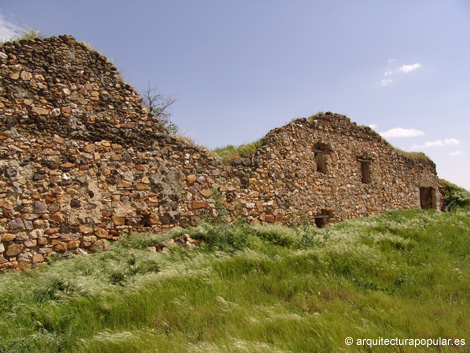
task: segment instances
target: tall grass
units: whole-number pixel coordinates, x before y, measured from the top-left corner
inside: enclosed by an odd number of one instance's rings
[[[11,42],[23,40],[29,40],[38,38],[42,39],[46,37],[41,32],[30,27],[26,27],[23,31],[15,31],[15,35],[5,40],[0,39],[0,45],[1,45],[6,42]]]
[[[0,352],[304,352],[416,352],[463,352],[468,350],[443,346],[425,348],[379,346],[373,347],[345,346],[344,338],[460,338],[470,340],[470,212],[457,209],[447,213],[413,210],[392,212],[376,217],[351,221],[320,229],[309,226],[286,228],[278,225],[216,224],[205,223],[190,229],[176,229],[164,235],[135,234],[113,245],[109,251],[55,262],[41,270],[3,275],[0,280]],[[201,242],[197,248],[183,248],[175,244],[169,246],[167,251],[151,253],[147,247],[185,233]]]
[[[230,145],[223,147],[214,149],[212,152],[216,157],[220,157],[224,162],[228,162],[235,158],[248,157],[248,158],[254,155],[256,148],[262,145],[264,139],[260,139],[252,143],[244,144],[237,146]]]

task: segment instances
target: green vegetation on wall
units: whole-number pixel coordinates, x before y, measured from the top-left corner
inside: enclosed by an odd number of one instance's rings
[[[458,186],[443,179],[439,182],[441,183],[440,191],[441,191],[443,199],[443,211],[450,211],[459,208],[463,208],[470,209],[470,192]]]
[[[18,31],[16,33],[14,36],[4,41],[0,40],[0,45],[4,43],[4,42],[8,42],[24,40],[29,40],[37,38],[41,38],[39,39],[45,38],[45,36],[37,30],[31,29],[33,28],[28,28],[22,32]]]
[[[260,147],[263,143],[263,139],[260,139],[252,143],[244,144],[237,146],[229,145],[225,147],[217,148],[212,151],[214,155],[221,158],[225,162],[229,161],[236,158],[244,158],[242,157],[248,158],[253,156],[256,150],[256,148]]]

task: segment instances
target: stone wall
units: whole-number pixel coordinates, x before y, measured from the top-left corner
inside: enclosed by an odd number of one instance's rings
[[[240,216],[252,222],[291,224],[308,221],[320,225],[375,214],[391,209],[436,207],[439,203],[438,182],[434,163],[427,158],[411,159],[398,152],[370,128],[357,126],[344,116],[329,114],[298,120],[268,133],[252,158],[235,158],[227,165],[209,152],[169,135],[158,120],[147,114],[133,88],[123,82],[113,65],[103,56],[69,36],[5,43],[0,49],[0,269],[23,269],[43,263],[52,255],[67,256],[72,252],[86,252],[107,249],[110,242],[131,231],[161,232],[177,225],[184,226],[195,224],[204,217],[220,216],[230,221]]]

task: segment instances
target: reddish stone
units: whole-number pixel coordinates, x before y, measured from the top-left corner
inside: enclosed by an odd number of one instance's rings
[[[54,251],[59,252],[63,252],[67,250],[67,244],[63,243],[59,243],[61,244],[57,244],[54,248]]]
[[[125,223],[125,218],[123,217],[112,216],[111,218],[114,224],[117,225],[124,225]]]
[[[209,206],[208,202],[204,201],[200,201],[194,200],[192,202],[192,208],[195,209],[200,209],[207,208]]]
[[[197,180],[197,179],[196,175],[189,175],[187,176],[186,177],[186,182],[188,186],[190,186],[194,184]]]
[[[270,214],[267,214],[265,217],[266,222],[270,223],[274,223],[275,221],[275,216]]]
[[[50,235],[55,234],[59,232],[59,228],[50,228],[45,230],[45,234]]]
[[[95,230],[95,235],[99,238],[107,238],[109,237],[109,233],[106,229],[102,228],[98,228],[96,229]]]
[[[34,255],[33,253],[32,263],[39,263],[44,261],[44,258],[42,254],[35,253]]]

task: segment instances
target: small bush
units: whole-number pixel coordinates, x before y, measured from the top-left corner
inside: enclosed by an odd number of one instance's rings
[[[470,192],[460,187],[445,180],[441,179],[441,192],[443,196],[443,211],[450,211],[454,210],[458,208],[470,208]]]

